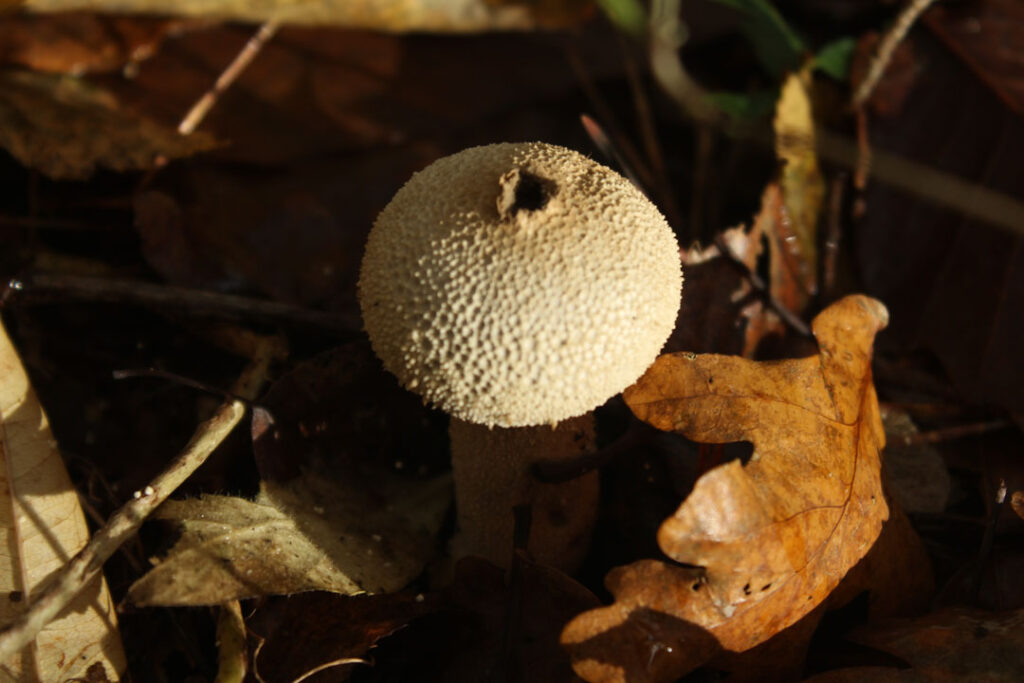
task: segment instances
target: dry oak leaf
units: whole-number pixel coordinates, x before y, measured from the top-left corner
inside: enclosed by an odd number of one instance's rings
[[[0,507],[0,617],[0,629],[14,623],[57,570],[67,563],[88,542],[88,530],[76,493],[65,468],[49,426],[47,418],[5,330],[0,326]],[[21,683],[78,680],[98,681],[117,680],[127,667],[118,629],[115,608],[102,575],[96,577],[55,619],[42,629],[31,646],[0,664],[0,680]]]
[[[564,629],[561,640],[573,656],[575,672],[590,682],[673,680],[710,659],[719,648],[739,652],[752,648],[794,623],[821,603],[873,545],[889,512],[882,488],[879,455],[885,441],[870,369],[873,338],[889,319],[882,303],[864,296],[850,296],[831,305],[811,323],[821,351],[815,357],[760,363],[733,356],[681,354],[663,355],[623,396],[636,415],[656,427],[703,443],[753,442],[754,450],[746,467],[735,460],[705,473],[673,516],[664,521],[657,536],[661,550],[688,568],[649,559],[613,570],[605,581],[616,603],[581,614]]]

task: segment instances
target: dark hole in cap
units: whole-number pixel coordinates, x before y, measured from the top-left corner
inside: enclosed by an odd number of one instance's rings
[[[515,169],[501,178],[502,192],[498,200],[499,214],[504,218],[510,217],[521,211],[537,211],[544,208],[557,189],[555,184],[551,181],[521,169]]]

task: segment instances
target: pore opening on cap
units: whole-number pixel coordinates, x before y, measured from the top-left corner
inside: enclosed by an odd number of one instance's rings
[[[514,169],[501,177],[500,182],[501,190],[497,203],[499,215],[504,219],[512,218],[518,211],[538,211],[544,209],[550,199],[557,191],[557,185],[552,181],[541,177],[523,169]]]

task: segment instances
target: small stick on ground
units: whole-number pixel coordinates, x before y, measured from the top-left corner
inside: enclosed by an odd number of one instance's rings
[[[181,135],[189,135],[194,131],[217,102],[218,97],[232,85],[258,54],[264,45],[271,39],[278,29],[279,23],[274,20],[263,23],[256,33],[250,39],[235,58],[219,76],[212,87],[197,101],[179,124],[178,131]]]
[[[134,303],[164,310],[180,310],[193,315],[206,315],[234,321],[260,321],[278,324],[291,324],[339,333],[356,333],[362,325],[354,316],[310,310],[271,301],[202,290],[183,288],[130,280],[115,280],[98,277],[37,273],[10,283],[2,299],[14,297],[20,302],[78,300]]]
[[[47,587],[15,622],[0,633],[0,661],[6,661],[32,642],[43,628],[52,620],[98,575],[104,563],[124,543],[136,533],[144,520],[205,461],[241,420],[247,409],[242,401],[235,400],[224,403],[211,419],[200,425],[190,441],[169,467],[111,516],[107,523],[90,539],[89,543],[62,568]],[[276,345],[268,341],[261,354],[253,359],[236,384],[235,393],[253,397],[265,380],[268,367],[276,352]]]
[[[1007,419],[992,420],[960,425],[900,436],[888,436],[887,440],[893,445],[900,446],[908,446],[928,444],[933,444],[970,436],[974,436],[1011,428],[1014,424]]]
[[[810,327],[794,313],[783,306],[772,294],[767,285],[759,275],[748,267],[732,250],[728,243],[719,234],[715,238],[714,242],[723,256],[739,270],[743,273],[752,287],[763,299],[767,307],[774,311],[784,323],[800,335],[810,337],[812,333]]]
[[[857,88],[852,101],[854,108],[860,108],[868,99],[887,68],[895,50],[920,15],[931,5],[934,0],[912,0],[900,13],[892,27],[888,30],[880,42],[875,55],[869,67],[867,75]]]

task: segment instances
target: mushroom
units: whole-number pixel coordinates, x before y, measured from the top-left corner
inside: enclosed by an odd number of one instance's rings
[[[682,276],[675,235],[659,211],[625,178],[572,150],[543,143],[503,143],[467,149],[438,160],[412,177],[380,213],[369,235],[358,284],[363,322],[377,356],[405,387],[449,414],[458,526],[453,555],[475,554],[506,567],[513,553],[513,506],[529,502],[533,513],[527,549],[536,560],[572,572],[586,554],[597,508],[597,472],[560,484],[539,483],[529,473],[534,462],[575,456],[594,448],[593,410],[634,382],[653,362],[674,326],[681,296]]]

